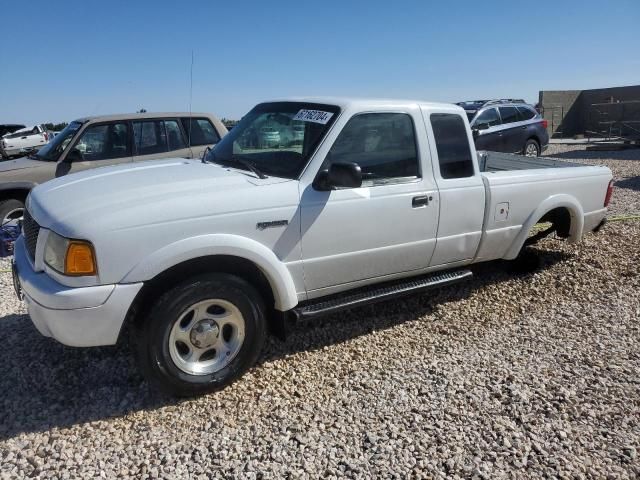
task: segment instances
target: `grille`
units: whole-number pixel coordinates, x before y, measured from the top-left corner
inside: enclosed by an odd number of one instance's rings
[[[25,210],[23,218],[23,231],[25,243],[28,251],[32,259],[34,259],[36,250],[37,241],[40,229],[40,227],[37,222],[33,219],[27,210]]]

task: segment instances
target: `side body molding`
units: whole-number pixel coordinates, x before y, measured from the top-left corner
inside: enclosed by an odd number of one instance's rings
[[[584,212],[579,202],[573,196],[565,194],[558,194],[549,197],[541,203],[527,219],[520,232],[503,258],[507,260],[511,260],[516,258],[528,236],[531,229],[546,213],[554,209],[564,207],[570,212],[571,220],[569,239],[570,243],[576,243],[581,240],[584,226]]]
[[[284,263],[278,259],[272,250],[260,243],[242,236],[227,234],[212,234],[189,238],[167,245],[144,258],[123,278],[122,283],[134,283],[148,281],[169,268],[189,260],[201,257],[217,255],[226,255],[239,257],[251,261],[261,269],[271,286],[274,296],[276,309],[282,311],[288,310],[296,306],[298,302],[295,286],[289,271]]]

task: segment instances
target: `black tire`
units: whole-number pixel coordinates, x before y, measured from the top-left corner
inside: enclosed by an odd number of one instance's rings
[[[13,218],[17,219],[18,211],[22,210],[23,211],[25,207],[22,201],[15,199],[9,199],[0,202],[0,227],[6,223],[10,220],[9,215]],[[19,215],[21,218],[22,214]]]
[[[222,389],[244,374],[256,362],[261,351],[266,337],[266,322],[264,301],[254,287],[241,278],[227,274],[206,274],[189,280],[171,289],[162,295],[143,322],[136,329],[134,334],[139,363],[143,374],[152,384],[173,395],[183,397],[199,395]],[[169,350],[171,330],[184,312],[197,303],[211,299],[221,299],[234,305],[242,314],[244,322],[244,338],[235,357],[225,366],[219,370],[208,374],[190,374],[178,367],[172,359]]]
[[[524,146],[523,150],[523,154],[529,156],[533,156],[537,157],[540,156],[541,150],[540,146],[536,140],[532,138],[528,139]],[[533,150],[531,149],[535,148],[535,156],[527,152],[531,150]]]

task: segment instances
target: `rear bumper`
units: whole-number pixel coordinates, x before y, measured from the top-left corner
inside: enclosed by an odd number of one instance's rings
[[[15,244],[14,257],[15,265],[27,308],[32,321],[42,335],[53,338],[65,345],[83,347],[115,344],[130,306],[143,283],[107,285],[77,288],[67,287],[58,283],[43,272],[35,272],[28,257],[22,236]]]

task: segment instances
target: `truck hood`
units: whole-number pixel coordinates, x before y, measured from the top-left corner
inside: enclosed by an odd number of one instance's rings
[[[137,229],[156,224],[179,223],[191,219],[200,219],[239,211],[266,208],[257,192],[292,180],[273,177],[259,179],[251,173],[193,160],[171,159],[164,161],[153,161],[94,169],[62,177],[45,183],[32,190],[27,206],[28,210],[40,225],[72,238],[88,238],[108,231]]]
[[[0,161],[0,175],[4,172],[8,172],[20,170],[29,169],[40,167],[46,162],[38,160],[31,159],[27,157],[22,157],[17,159],[4,161]]]

